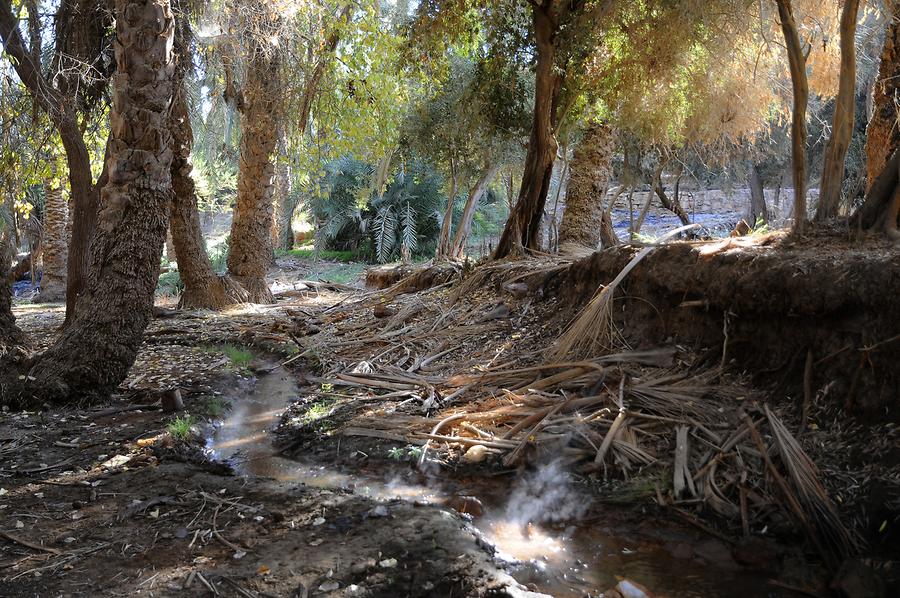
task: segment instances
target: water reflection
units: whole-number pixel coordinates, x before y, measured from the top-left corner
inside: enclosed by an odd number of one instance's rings
[[[484,516],[476,519],[473,524],[496,549],[498,557],[508,561],[515,579],[537,591],[564,598],[595,596],[627,577],[652,590],[657,598],[706,597],[720,596],[773,597],[783,595],[766,583],[766,576],[736,569],[724,570],[695,560],[674,558],[661,543],[627,541],[634,531],[605,528],[596,523],[575,525],[588,499],[567,487],[560,471],[547,467],[511,486],[490,478],[464,481],[422,476],[410,470],[406,478],[346,473],[325,466],[300,463],[277,454],[268,439],[284,408],[298,395],[294,380],[280,369],[260,378],[251,391],[232,396],[233,410],[206,444],[214,458],[230,461],[238,473],[323,488],[343,488],[377,500],[402,499],[438,504],[453,504],[446,497],[476,496],[485,504]]]

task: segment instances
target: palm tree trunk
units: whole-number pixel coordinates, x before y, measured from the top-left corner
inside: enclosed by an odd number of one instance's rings
[[[66,232],[68,213],[68,207],[60,187],[47,184],[46,188],[45,214],[43,232],[43,271],[41,279],[38,300],[42,302],[56,302],[65,300],[66,288],[66,277],[67,243]]]
[[[443,217],[437,244],[435,258],[438,260],[443,260],[451,257],[452,251],[452,244],[451,240],[452,230],[452,223],[457,191],[457,175],[454,164],[454,160],[450,158],[450,177],[447,204]]]
[[[566,202],[559,237],[560,246],[567,244],[596,249],[601,240],[601,233],[604,217],[604,200],[612,174],[612,161],[615,145],[615,134],[613,129],[607,125],[592,122],[586,130],[581,142],[576,149],[571,164],[571,172],[566,195]]]
[[[15,323],[15,318],[12,312],[12,284],[11,265],[14,254],[14,225],[9,201],[0,203],[0,365],[7,361],[23,342],[23,335]]]
[[[265,278],[273,253],[271,231],[274,214],[273,203],[274,171],[273,155],[276,147],[278,126],[277,102],[280,92],[278,84],[279,60],[276,48],[263,47],[261,39],[251,50],[247,63],[242,102],[238,102],[241,112],[241,134],[237,200],[233,216],[229,252],[227,261],[229,274],[239,282],[249,294],[250,301],[258,303],[273,303],[274,299]]]
[[[763,222],[768,222],[769,217],[764,192],[764,188],[756,165],[751,163],[749,167],[749,175],[748,182],[750,189],[751,196],[750,215],[750,225],[755,227],[757,221],[761,218]]]
[[[92,242],[90,272],[74,318],[51,348],[28,364],[28,378],[8,386],[5,399],[16,404],[62,403],[106,395],[124,380],[135,359],[152,312],[163,244],[168,226],[171,195],[171,143],[168,120],[172,98],[174,66],[172,48],[174,21],[168,0],[116,0],[116,56],[118,64],[110,116],[109,183],[103,190],[97,228]]]
[[[898,196],[900,157],[900,134],[896,125],[898,114],[894,98],[900,93],[900,2],[894,2],[892,16],[888,26],[880,61],[878,77],[874,87],[872,116],[866,129],[866,143],[867,191],[866,200],[852,218],[856,225],[865,229],[883,229],[892,237],[900,237],[897,229],[900,222],[900,200]]]
[[[173,85],[175,89],[169,123],[172,136],[172,158],[171,171],[173,195],[170,217],[170,235],[167,239],[166,250],[170,259],[177,258],[179,274],[184,285],[178,307],[188,309],[210,309],[215,310],[247,300],[246,294],[241,287],[226,275],[220,276],[214,270],[209,259],[201,229],[195,185],[191,175],[192,167],[190,156],[193,143],[193,134],[184,80],[191,60],[189,22],[185,18],[176,24],[174,51],[178,60]]]

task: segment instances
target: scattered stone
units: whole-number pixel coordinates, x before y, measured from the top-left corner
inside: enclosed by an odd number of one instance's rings
[[[461,458],[468,463],[480,463],[484,461],[490,453],[484,445],[472,445]]]

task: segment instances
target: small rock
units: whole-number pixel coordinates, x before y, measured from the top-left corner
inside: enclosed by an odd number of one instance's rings
[[[380,567],[385,568],[393,568],[397,566],[398,561],[394,558],[391,558],[382,560],[378,563]]]
[[[373,313],[374,317],[379,318],[391,317],[397,314],[397,310],[393,308],[383,304],[376,304],[373,309]]]
[[[336,590],[340,588],[340,584],[335,581],[330,581],[322,584],[318,587],[319,591],[328,592]]]
[[[455,510],[460,513],[466,513],[476,517],[480,517],[484,511],[483,503],[477,498],[472,496],[456,495],[447,498],[442,501],[442,504]]]
[[[486,459],[489,453],[488,449],[482,445],[472,445],[461,458],[468,463],[481,463]]]
[[[516,298],[522,298],[526,296],[529,292],[529,288],[527,284],[519,282],[520,283],[509,283],[503,285],[503,289],[508,292]]]
[[[653,598],[649,591],[639,584],[627,579],[623,579],[615,586],[615,590],[624,598]]]
[[[389,514],[388,508],[383,505],[378,505],[372,509],[367,513],[368,517],[373,518],[380,518],[387,517]]]
[[[351,573],[355,575],[359,575],[364,573],[370,569],[374,568],[376,565],[376,561],[373,559],[367,559],[367,560],[358,562],[353,564],[350,569]]]

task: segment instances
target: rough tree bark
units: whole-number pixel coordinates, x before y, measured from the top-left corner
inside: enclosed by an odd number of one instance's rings
[[[192,166],[190,160],[193,138],[184,80],[191,60],[189,42],[190,38],[189,23],[185,18],[177,22],[174,48],[176,59],[176,69],[173,83],[174,94],[169,123],[172,137],[172,156],[171,171],[173,194],[170,225],[171,241],[177,261],[179,274],[184,285],[178,307],[188,309],[218,309],[247,300],[246,292],[226,275],[220,276],[214,270],[209,259],[200,224],[195,184],[191,176]]]
[[[760,219],[764,222],[768,222],[769,216],[764,193],[764,189],[759,172],[755,164],[750,164],[749,169],[748,183],[751,195],[750,210],[750,222],[751,226],[755,226],[756,222]]]
[[[10,271],[11,262],[14,256],[14,241],[13,220],[8,202],[4,203],[0,202],[0,366],[14,358],[24,340],[22,333],[15,323],[15,318],[12,312],[12,286],[13,278]]]
[[[493,257],[502,258],[512,254],[519,254],[525,249],[539,250],[540,226],[558,147],[555,134],[562,78],[555,61],[556,54],[554,40],[558,32],[558,14],[553,2],[544,4],[531,3],[533,24],[537,54],[535,81],[535,95],[532,127],[518,199],[510,214]]]
[[[806,115],[809,91],[806,70],[806,58],[793,14],[790,0],[776,0],[782,31],[787,49],[793,94],[793,104],[791,133],[792,155],[792,170],[794,190],[794,224],[793,229],[795,233],[802,233],[807,220],[806,193],[806,156],[807,138]]]
[[[575,150],[570,166],[571,172],[566,194],[566,202],[559,235],[559,242],[561,246],[568,244],[587,247],[594,251],[600,242],[603,228],[605,211],[604,200],[612,175],[612,160],[615,147],[615,132],[610,126],[592,122],[587,128],[581,142]],[[607,230],[607,243],[610,241]]]
[[[900,238],[900,192],[898,188],[898,167],[900,163],[900,131],[897,124],[898,114],[895,101],[900,93],[900,2],[894,2],[892,16],[888,25],[879,67],[878,78],[874,87],[872,116],[866,129],[867,187],[866,201],[852,218],[859,228],[884,230],[891,238]]]
[[[74,317],[52,347],[29,363],[26,377],[6,374],[4,400],[17,405],[68,402],[105,396],[124,380],[136,357],[145,328],[150,320],[164,239],[168,225],[171,194],[171,142],[168,124],[174,67],[172,52],[174,21],[168,0],[116,0],[116,57],[118,69],[114,79],[113,103],[110,115],[109,184],[103,188],[97,229],[92,241],[90,273]]]
[[[277,48],[264,46],[264,39],[252,43],[248,56],[242,100],[238,104],[241,114],[241,136],[237,198],[232,221],[230,246],[227,261],[229,274],[248,292],[249,300],[256,303],[273,303],[274,299],[265,278],[273,253],[271,230],[274,213],[273,203],[274,169],[273,155],[277,141],[279,84],[279,57]]]
[[[819,201],[815,217],[818,222],[837,215],[840,203],[845,161],[853,130],[855,115],[856,85],[856,70],[855,37],[859,0],[844,0],[840,24],[840,46],[841,58],[839,84],[831,137],[826,152],[820,186]]]
[[[499,164],[492,164],[489,159],[482,172],[482,175],[469,192],[457,230],[453,240],[451,251],[451,257],[458,258],[463,255],[466,243],[471,232],[472,222],[479,203],[487,188],[499,169]]]
[[[47,184],[46,188],[45,213],[43,231],[43,269],[40,285],[40,291],[37,300],[41,302],[56,302],[65,300],[66,288],[66,277],[67,243],[66,233],[68,213],[68,206],[63,196],[62,189],[57,185]]]

